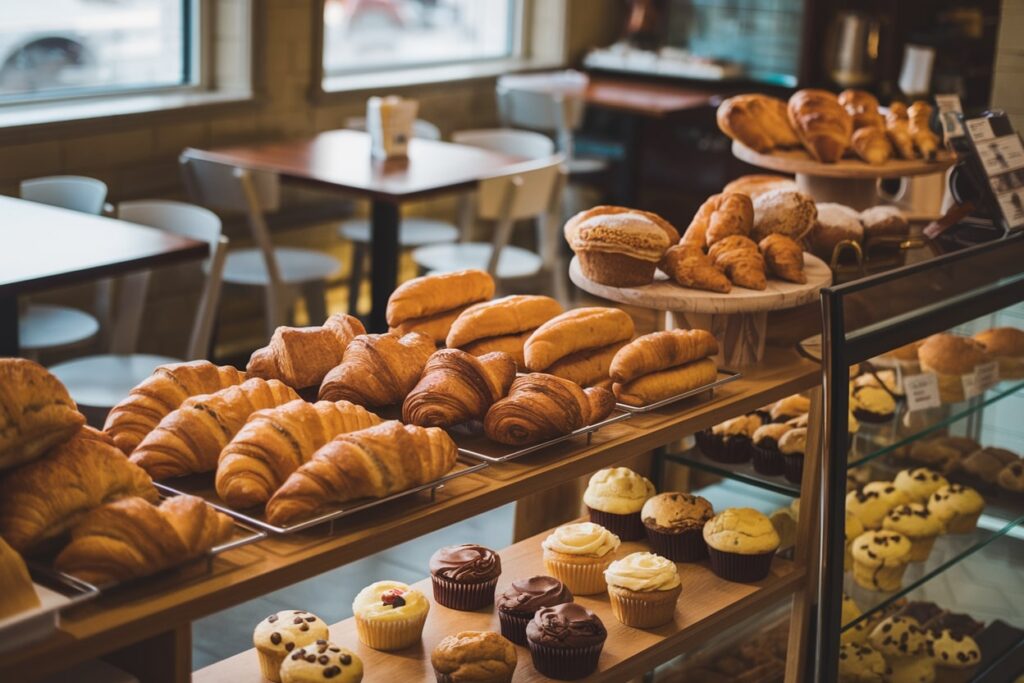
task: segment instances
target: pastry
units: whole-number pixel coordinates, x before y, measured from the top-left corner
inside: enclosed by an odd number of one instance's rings
[[[321,384],[318,396],[320,400],[335,401],[344,400],[371,408],[378,408],[400,404],[417,383],[429,358],[436,349],[434,342],[427,336],[417,333],[410,333],[400,337],[388,334],[373,334],[357,336],[349,345],[342,362],[328,373]]]
[[[647,499],[655,494],[654,486],[648,479],[625,467],[617,467],[599,470],[591,476],[583,496],[583,501],[588,510],[591,521],[604,527],[626,541],[638,540],[644,536],[644,529],[641,520],[640,512]]]
[[[1019,460],[1005,466],[999,473],[996,480],[997,484],[1002,488],[1008,491],[1018,493],[1024,493],[1024,460]]]
[[[767,272],[764,258],[753,241],[745,236],[733,235],[718,242],[709,249],[709,256],[717,267],[724,271],[727,276],[734,285],[756,290],[764,290],[767,286]]]
[[[211,394],[191,397],[162,419],[156,428],[147,435],[131,455],[131,461],[143,468],[154,480],[216,470],[219,453],[256,411],[279,406],[300,398],[293,389],[277,380],[267,380],[252,378],[239,385],[226,388]]]
[[[244,373],[231,366],[218,366],[204,360],[159,366],[151,376],[132,389],[127,397],[111,409],[106,419],[104,431],[112,436],[114,443],[128,456],[167,414],[178,408],[187,399],[195,395],[211,394],[231,386],[239,385],[247,378]]]
[[[872,251],[879,243],[884,248],[903,242],[909,237],[910,227],[906,218],[898,208],[890,206],[876,206],[862,211],[860,217],[864,230],[864,248]]]
[[[837,99],[851,117],[853,125],[856,130],[864,128],[874,128],[884,130],[885,126],[885,121],[879,110],[879,103],[875,96],[864,90],[847,89],[838,94]]]
[[[981,661],[981,650],[977,642],[969,635],[957,634],[947,628],[932,636],[929,643],[928,652],[934,664],[936,672],[936,680],[949,683],[957,682],[964,683],[973,680]]]
[[[450,313],[456,309],[463,309],[472,304],[492,299],[495,289],[494,281],[489,274],[482,270],[471,269],[461,271],[418,277],[405,282],[395,289],[389,298],[386,314],[387,323],[392,329],[400,326],[415,327],[431,317]],[[443,343],[448,334],[446,328],[441,335],[436,325],[429,331],[434,332],[432,339],[438,343]],[[453,316],[448,324],[452,323],[457,316]]]
[[[960,469],[988,484],[995,484],[999,474],[1006,465],[1016,462],[1020,459],[1015,452],[995,447],[987,447],[975,451],[962,460],[959,465]]]
[[[703,246],[692,245],[674,245],[667,249],[658,267],[681,286],[690,288],[723,293],[728,293],[731,289],[731,283],[722,270],[716,266],[709,256],[703,250]]]
[[[886,514],[894,507],[910,502],[905,493],[891,482],[885,481],[873,481],[864,485],[860,491],[848,495],[846,502],[847,510],[857,515],[867,529],[879,529]]]
[[[959,465],[965,454],[964,450],[951,443],[944,437],[934,437],[914,442],[911,446],[909,452],[909,458],[914,461],[926,465],[932,469],[945,473],[951,473],[958,469]],[[971,452],[976,449],[976,445],[971,447],[967,452]]]
[[[253,352],[246,369],[248,376],[279,380],[296,389],[319,386],[327,372],[341,362],[345,349],[353,338],[366,332],[358,318],[344,314],[334,314],[318,327],[277,327],[267,346]]]
[[[164,500],[157,506],[140,497],[126,497],[93,509],[72,529],[72,539],[55,560],[56,569],[98,586],[151,575],[200,557],[231,537],[233,526],[230,518],[216,510],[197,496],[179,495]]]
[[[737,193],[723,193],[710,196],[700,207],[679,242],[683,245],[709,247],[727,237],[734,235],[748,236],[751,232],[754,218],[753,203],[748,195]]]
[[[715,355],[719,352],[719,346],[713,335],[705,330],[691,330],[677,329],[646,334],[628,343],[614,357],[609,372],[611,379],[616,382],[625,383],[643,375],[681,365]]]
[[[412,319],[399,324],[389,327],[389,334],[400,336],[416,333],[431,339],[436,346],[443,345],[451,327],[458,318],[470,306],[461,306],[450,310],[420,318]]]
[[[961,484],[953,483],[939,489],[930,496],[927,503],[927,507],[945,526],[946,533],[957,534],[971,533],[976,528],[978,519],[983,511],[985,502],[981,495],[974,489]]]
[[[837,246],[847,243],[861,243],[864,239],[864,229],[858,212],[849,207],[834,203],[816,203],[817,215],[815,225],[806,237],[811,252],[828,263],[832,260]]]
[[[352,651],[336,645],[325,639],[319,639],[308,645],[294,650],[286,656],[279,669],[281,683],[317,683],[329,678],[333,683],[359,683],[363,680],[364,667],[361,659]]]
[[[535,295],[513,295],[472,305],[459,316],[452,325],[446,340],[446,347],[451,348],[463,348],[469,344],[487,339],[517,335],[534,330],[547,321],[563,312],[562,306],[551,297]]]
[[[86,421],[61,382],[44,368],[35,362],[18,358],[0,358],[0,405],[4,409],[0,415],[0,471],[36,459],[51,448],[73,436]]]
[[[729,463],[739,463],[748,461],[751,456],[750,448],[753,434],[762,425],[761,418],[756,414],[738,416],[715,425],[710,429],[699,432],[695,435],[698,445],[706,456],[713,460]]]
[[[517,662],[516,647],[496,633],[487,631],[464,631],[445,637],[431,652],[431,661],[438,683],[511,683]]]
[[[893,531],[867,531],[853,541],[851,552],[853,560],[853,578],[858,585],[869,590],[891,592],[899,589],[902,583],[902,578],[911,555],[911,541],[901,534]]]
[[[911,543],[911,549],[909,558],[910,562],[923,562],[928,558],[934,545],[935,540],[943,530],[943,522],[922,503],[910,503],[896,506],[889,511],[882,523],[883,530],[895,531],[906,537]]]
[[[558,361],[576,352],[603,348],[616,343],[630,340],[634,333],[634,323],[628,313],[617,308],[597,307],[588,307],[568,311],[550,320],[539,327],[526,342],[524,352],[527,368],[533,372],[543,372]]]
[[[378,581],[361,590],[354,599],[352,609],[360,642],[373,649],[383,651],[395,651],[410,647],[419,642],[430,607],[428,600],[421,592],[397,581]]]
[[[655,553],[675,562],[697,562],[707,557],[707,546],[703,536],[704,525],[713,517],[714,513],[711,503],[702,497],[680,492],[669,492],[656,495],[648,499],[641,510],[641,516],[647,539]]]
[[[703,535],[708,547],[711,567],[715,574],[728,581],[755,582],[765,578],[769,574],[772,560],[781,541],[774,527],[767,516],[751,508],[728,508],[708,521],[703,528]]]
[[[754,200],[760,195],[766,192],[777,189],[792,190],[797,190],[798,188],[794,180],[790,177],[772,174],[752,174],[742,176],[730,182],[722,189],[722,193],[736,193],[745,194]]]
[[[706,358],[681,365],[643,375],[627,383],[613,383],[613,390],[616,400],[627,405],[636,406],[645,406],[712,383],[718,378],[717,366],[712,359]]]
[[[799,191],[775,190],[761,195],[753,202],[754,216],[752,230],[749,236],[757,243],[770,234],[777,233],[787,236],[798,242],[806,236],[814,226],[817,218],[817,206],[810,197]]]
[[[1001,327],[987,330],[975,334],[973,338],[984,346],[986,351],[999,363],[999,376],[1000,380],[1015,379],[1024,379],[1024,331],[1013,327]]]
[[[267,518],[273,525],[288,525],[339,504],[362,498],[381,498],[437,479],[455,467],[457,448],[447,433],[438,428],[426,428],[389,421],[373,427],[336,437],[314,453],[311,459],[295,470],[269,500],[266,507]]]
[[[896,403],[892,394],[886,389],[875,386],[859,386],[853,390],[850,399],[850,404],[854,417],[863,422],[882,423],[890,421],[895,416]]]
[[[798,513],[794,512],[792,508],[788,506],[774,510],[769,514],[769,518],[780,538],[780,551],[784,551],[794,547],[797,539],[797,519]]]
[[[527,340],[532,334],[534,330],[527,330],[526,332],[485,338],[470,342],[461,347],[462,350],[475,356],[480,356],[491,353],[499,352],[507,354],[513,358],[518,369],[525,371],[526,365],[524,351],[524,347]]]
[[[576,603],[567,603],[556,606],[541,608],[527,627],[526,636],[534,668],[543,676],[560,680],[573,680],[586,677],[596,670],[604,643],[607,638],[607,631],[600,619],[591,611]]]
[[[788,481],[798,484],[802,482],[803,466],[806,454],[807,440],[807,427],[794,427],[782,434],[779,441],[779,449],[783,462],[783,474]]]
[[[871,387],[884,389],[888,393],[896,400],[901,400],[906,398],[895,370],[889,369],[877,370],[871,369],[858,376],[853,380],[852,385],[854,390],[860,387]]]
[[[853,132],[850,145],[854,151],[862,160],[871,165],[883,165],[893,156],[893,149],[892,144],[884,129],[875,127],[862,127]]]
[[[786,423],[769,423],[760,425],[753,433],[751,448],[753,464],[755,471],[770,476],[775,476],[783,473],[784,469],[783,457],[779,447],[779,443],[784,434],[794,428]]]
[[[462,544],[440,548],[430,557],[429,564],[434,598],[437,603],[448,608],[465,611],[474,611],[493,604],[495,588],[501,572],[501,560],[499,555],[490,549],[474,544]]]
[[[539,609],[573,601],[573,594],[562,582],[551,576],[538,575],[525,579],[514,580],[504,592],[496,598],[496,605],[501,627],[501,635],[517,645],[526,645],[526,626]]]
[[[635,628],[655,628],[674,621],[676,604],[682,590],[677,567],[671,560],[649,552],[635,552],[611,563],[604,573],[609,595],[612,612],[622,624]]]
[[[839,102],[836,96],[830,92],[818,89],[802,89],[793,94],[789,100],[787,109],[790,122],[800,141],[813,159],[825,163],[835,163],[841,158],[849,146],[853,128],[853,119]]]
[[[557,528],[542,542],[544,567],[547,573],[563,582],[574,595],[591,595],[604,592],[606,588],[603,572],[611,563],[615,550],[620,546],[620,538],[597,523],[585,522],[565,525]]]
[[[428,427],[448,427],[474,420],[481,421],[493,403],[506,395],[516,374],[516,365],[511,356],[501,353],[487,354],[479,358],[458,349],[443,349],[434,353],[428,360],[419,381],[406,397],[402,406],[402,418],[405,423]]]
[[[922,158],[931,161],[935,159],[938,153],[939,137],[930,129],[930,119],[933,109],[926,101],[917,100],[908,107],[908,128],[915,147]]]
[[[218,495],[230,506],[241,509],[264,504],[293,471],[309,460],[318,449],[340,434],[357,431],[381,423],[380,418],[361,407],[345,401],[309,403],[300,399],[275,408],[257,411],[222,450],[218,459],[215,484]]]
[[[613,359],[619,350],[628,343],[628,340],[622,340],[604,347],[579,351],[564,357],[547,368],[544,372],[574,382],[582,387],[599,386],[610,386],[609,371]]]
[[[922,371],[935,373],[938,379],[940,397],[944,403],[953,403],[965,400],[962,376],[972,374],[977,366],[992,359],[985,346],[971,338],[948,334],[936,334],[926,339],[918,350],[918,357]]]
[[[303,646],[316,646],[321,642],[324,647],[324,655],[330,658],[327,652],[329,633],[327,624],[317,616],[304,610],[284,610],[271,615],[261,621],[256,627],[253,634],[253,641],[263,677],[271,681],[282,681],[281,671],[283,663],[293,654],[303,653],[303,660],[306,653]]]
[[[585,426],[605,420],[614,408],[614,398],[608,390],[597,386],[583,390],[574,382],[542,373],[532,373],[518,377],[513,381],[507,397],[496,402],[487,413],[484,420],[484,431],[488,438],[503,444],[520,446],[533,444],[570,433]]]
[[[770,419],[774,422],[786,422],[796,417],[808,414],[810,410],[810,399],[800,394],[794,394],[779,400],[773,404],[769,410]]]
[[[902,103],[892,102],[889,111],[885,116],[886,132],[895,150],[901,159],[915,159],[916,155],[914,147],[914,141],[910,131],[906,107]]]
[[[4,596],[0,604],[0,621],[16,614],[36,608],[41,604],[23,558],[0,536],[0,595]]]
[[[886,618],[876,625],[869,636],[869,644],[883,655],[891,670],[886,681],[890,683],[913,683],[935,681],[934,663],[928,653],[928,638],[911,620],[895,616]]]
[[[732,139],[736,140],[758,152],[765,153],[777,148],[794,147],[800,145],[799,140],[790,123],[787,113],[786,103],[776,98],[758,94],[746,94],[731,97],[723,101],[717,109],[716,118],[720,130]]]
[[[759,248],[764,257],[768,272],[778,278],[787,281],[801,284],[806,283],[807,279],[804,270],[803,248],[791,238],[781,234],[775,233],[766,236],[759,243]]]
[[[564,231],[567,242],[577,256],[583,275],[594,282],[615,287],[631,287],[649,284],[653,281],[656,266],[669,246],[679,241],[679,233],[673,226],[656,214],[617,206],[599,206],[576,214],[565,224]]]
[[[839,658],[838,679],[839,683],[886,683],[889,668],[885,659],[880,653],[869,645],[857,642],[853,642],[840,645]]]
[[[935,491],[949,484],[944,476],[930,469],[922,467],[913,469],[906,469],[899,472],[893,480],[893,485],[904,493],[910,502],[925,503]]]

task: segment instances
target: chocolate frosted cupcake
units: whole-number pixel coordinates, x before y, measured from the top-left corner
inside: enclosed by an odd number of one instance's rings
[[[768,517],[753,508],[729,508],[714,517],[704,526],[703,534],[708,547],[712,570],[720,577],[728,581],[747,582],[759,581],[768,575],[773,557],[780,544],[780,538]]]
[[[540,609],[525,629],[534,667],[541,675],[560,680],[573,680],[585,677],[596,670],[602,649],[607,636],[607,631],[600,619],[591,611],[576,603],[568,603]]]
[[[573,601],[573,596],[569,589],[559,580],[549,576],[539,575],[525,579],[516,580],[497,598],[496,602],[502,636],[514,643],[526,646],[526,627],[539,609]]]
[[[713,426],[710,430],[699,432],[695,435],[698,445],[707,457],[718,462],[737,464],[750,460],[751,456],[750,448],[753,434],[762,423],[761,418],[756,414],[739,416]]]
[[[784,423],[769,423],[759,427],[753,432],[752,441],[753,465],[756,472],[771,476],[782,474],[784,470],[784,464],[782,455],[779,449],[779,442],[785,433],[794,428]]]
[[[714,514],[711,503],[702,497],[680,492],[670,492],[657,495],[649,499],[642,508],[641,515],[648,540],[654,552],[675,562],[697,562],[707,557],[707,546],[703,537],[703,527]]]
[[[644,533],[640,512],[646,500],[655,494],[655,488],[648,479],[628,468],[618,467],[599,470],[590,479],[582,499],[588,508],[591,521],[604,527],[626,541],[637,540],[643,537]]]
[[[493,603],[495,587],[501,571],[500,557],[493,550],[474,544],[464,544],[444,547],[435,552],[430,559],[429,564],[435,601],[446,607],[466,611],[477,610]]]

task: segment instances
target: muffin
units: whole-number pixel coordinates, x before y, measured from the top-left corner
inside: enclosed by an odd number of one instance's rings
[[[646,501],[641,511],[641,516],[648,541],[654,552],[675,562],[697,562],[707,557],[707,547],[703,537],[703,527],[712,517],[714,513],[711,503],[702,497],[680,492],[668,492],[654,496]]]
[[[769,412],[773,422],[785,422],[799,416],[808,414],[810,409],[810,399],[800,394],[796,394],[779,400],[773,404]]]
[[[538,609],[573,601],[573,594],[563,583],[554,577],[539,575],[524,579],[514,580],[510,586],[497,598],[496,602],[502,636],[515,643],[526,646],[525,628]]]
[[[882,654],[867,644],[853,642],[841,645],[839,653],[839,660],[838,679],[840,683],[885,683],[890,670]]]
[[[574,595],[590,595],[604,592],[606,588],[603,572],[611,562],[615,551],[620,546],[620,539],[602,526],[589,522],[565,525],[557,528],[542,542],[545,569],[550,575],[562,581]]]
[[[928,559],[936,539],[943,530],[943,523],[923,503],[909,503],[897,506],[890,510],[883,521],[882,526],[883,530],[896,531],[909,539],[911,543],[910,562],[922,562]]]
[[[711,459],[719,462],[736,464],[748,461],[751,457],[750,448],[753,434],[761,424],[761,418],[756,414],[738,416],[715,425],[709,430],[698,432],[696,436],[698,444],[705,455]]]
[[[703,529],[704,539],[708,546],[711,567],[714,573],[725,580],[743,582],[754,582],[765,578],[770,570],[772,559],[780,543],[780,538],[768,517],[753,508],[730,508],[720,513],[707,522]]]
[[[1024,331],[1011,327],[1000,327],[991,329],[975,334],[973,339],[981,343],[985,349],[998,363],[1000,379],[1024,379]]]
[[[613,206],[598,206],[574,215],[564,226],[565,238],[576,255],[583,275],[594,282],[616,287],[634,287],[653,283],[656,266],[668,248],[679,241],[679,233],[674,227],[658,215],[649,212]]]
[[[761,425],[753,432],[752,440],[753,468],[759,473],[770,476],[780,475],[784,472],[783,458],[779,446],[779,442],[783,435],[792,429],[790,425],[783,423],[770,423]]]
[[[846,500],[846,510],[858,517],[866,529],[880,529],[884,518],[890,509],[898,505],[908,502],[906,495],[891,482],[878,481],[866,483],[860,490],[848,493]]]
[[[937,472],[924,467],[912,469],[906,469],[899,472],[893,480],[893,485],[905,494],[910,502],[926,503],[934,492],[948,484],[946,478]]]
[[[929,651],[936,670],[937,680],[941,683],[960,683],[972,680],[981,660],[981,652],[977,642],[969,635],[957,634],[946,628],[933,636],[930,644]]]
[[[906,397],[900,385],[899,379],[895,370],[891,369],[882,369],[875,371],[867,372],[856,377],[853,382],[854,388],[869,387],[882,388],[888,392],[898,401]]]
[[[281,681],[280,668],[286,656],[296,648],[311,644],[319,640],[326,640],[330,636],[327,624],[314,614],[303,610],[286,610],[270,615],[259,623],[254,630],[253,638],[262,674],[268,680],[277,682]]]
[[[671,622],[674,618],[676,603],[681,592],[681,584],[675,563],[668,559],[649,552],[636,552],[612,563],[604,572],[610,598],[612,612],[622,624],[636,628],[654,628]]]
[[[876,626],[869,636],[869,644],[884,656],[891,670],[887,683],[925,683],[935,680],[934,664],[928,654],[928,642],[925,634],[912,621],[896,616],[885,619]]]
[[[364,645],[376,650],[391,651],[403,649],[419,642],[429,609],[429,602],[421,592],[397,581],[380,581],[372,584],[359,592],[353,602],[353,611],[359,639]]]
[[[280,683],[316,683],[329,679],[334,683],[359,683],[363,678],[363,664],[360,658],[350,650],[338,646],[324,639],[320,639],[311,644],[293,651],[290,655],[286,656],[280,668]]]
[[[854,540],[862,534],[866,530],[859,518],[855,515],[847,511],[845,515],[844,536],[845,551],[844,554],[844,571],[849,571],[852,567],[853,560],[852,555],[852,545]]]
[[[798,515],[791,507],[787,506],[775,510],[769,514],[769,518],[780,539],[779,552],[785,551],[791,548],[795,547],[797,539]]]
[[[984,363],[991,359],[984,346],[979,342],[969,338],[950,334],[938,334],[927,338],[918,350],[918,357],[922,371],[935,373],[938,380],[940,398],[945,403],[961,402],[965,400],[962,376],[973,373],[977,365]]]
[[[856,583],[866,589],[884,592],[891,592],[900,588],[905,569],[910,560],[911,542],[900,533],[889,531],[868,531],[855,539],[852,546],[853,574]]]
[[[783,434],[780,439],[779,448],[782,457],[784,468],[784,475],[787,480],[794,483],[800,483],[802,478],[804,461],[807,442],[807,427],[798,427],[791,429]]]
[[[862,612],[853,600],[847,594],[843,593],[841,607],[841,631],[840,640],[841,644],[852,643],[860,643],[865,641],[870,631],[868,627],[868,620],[861,620],[854,624],[852,623],[862,616]]]
[[[964,472],[981,480],[988,484],[996,484],[999,474],[1005,466],[1018,461],[1018,456],[1013,452],[1006,449],[994,447],[985,447],[972,452],[960,463],[960,467]]]
[[[884,388],[873,386],[862,386],[854,389],[850,399],[854,417],[863,422],[876,423],[884,423],[890,421],[895,416],[896,403],[892,394]]]
[[[493,603],[495,587],[501,572],[501,563],[500,556],[490,549],[474,544],[463,544],[440,548],[432,555],[429,562],[434,598],[437,603],[443,606],[458,610],[469,611],[480,609]]]
[[[431,652],[431,661],[436,677],[437,683],[511,683],[517,663],[516,647],[496,633],[487,631],[464,631],[445,637]]]
[[[939,489],[928,499],[927,508],[944,524],[947,533],[956,534],[970,533],[976,528],[977,522],[984,507],[985,502],[981,495],[974,489],[961,484],[953,483]]]
[[[626,541],[636,540],[644,537],[644,527],[641,520],[641,510],[646,500],[655,494],[655,489],[650,480],[625,467],[618,467],[600,470],[592,475],[583,496],[583,500],[589,511],[591,521],[604,527]]]
[[[527,627],[526,634],[534,668],[544,676],[560,680],[573,680],[585,677],[596,670],[607,632],[601,620],[591,611],[576,603],[567,603],[556,606],[540,608]]]

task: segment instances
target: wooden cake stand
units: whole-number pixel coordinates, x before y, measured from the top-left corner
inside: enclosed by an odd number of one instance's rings
[[[588,293],[617,303],[666,312],[666,327],[705,329],[713,333],[722,347],[718,360],[722,367],[737,368],[753,365],[760,361],[764,353],[768,312],[795,307],[816,300],[820,289],[832,283],[832,273],[825,261],[805,252],[804,259],[807,284],[796,284],[769,278],[766,290],[760,291],[736,287],[724,294],[680,287],[659,270],[653,284],[632,288],[620,288],[599,284],[585,277],[575,256],[570,263],[569,272],[572,282]]]

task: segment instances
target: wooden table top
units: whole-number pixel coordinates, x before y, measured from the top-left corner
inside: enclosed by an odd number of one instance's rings
[[[16,295],[149,268],[205,257],[209,248],[207,243],[181,237],[150,227],[115,219],[92,215],[0,195],[0,295]]]
[[[202,159],[244,168],[274,172],[291,179],[347,190],[374,199],[397,201],[453,190],[470,188],[481,179],[497,175],[525,159],[466,145],[419,139],[410,140],[408,159],[372,160],[370,137],[367,133],[350,130],[334,130],[321,133],[312,138],[203,150],[189,149],[189,154]]]
[[[618,110],[643,116],[658,118],[684,111],[716,105],[722,95],[713,91],[675,85],[647,82],[639,80],[599,77],[592,75],[584,97],[588,105]]]

